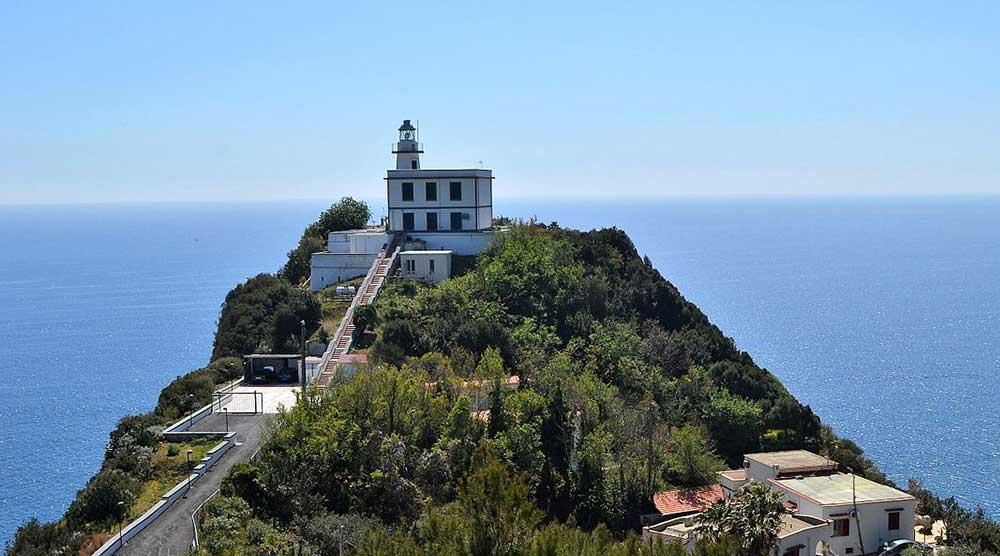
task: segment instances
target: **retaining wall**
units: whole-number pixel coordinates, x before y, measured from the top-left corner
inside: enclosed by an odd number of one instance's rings
[[[185,495],[192,485],[196,484],[199,478],[203,476],[236,442],[236,432],[225,434],[223,440],[209,451],[194,469],[187,479],[179,483],[168,492],[152,507],[139,517],[124,527],[121,532],[121,536],[116,535],[109,540],[91,555],[93,556],[111,556],[121,549],[123,541],[126,544],[152,523],[178,500]]]

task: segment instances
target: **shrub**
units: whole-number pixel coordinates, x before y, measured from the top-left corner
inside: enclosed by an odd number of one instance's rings
[[[94,476],[82,490],[78,491],[76,498],[70,506],[67,512],[67,519],[78,526],[88,523],[109,524],[121,521],[126,517],[130,501],[138,490],[140,484],[118,469],[106,469]]]
[[[70,541],[70,534],[66,529],[60,526],[58,522],[42,523],[35,518],[31,518],[27,523],[18,528],[13,540],[6,545],[5,556],[49,556],[55,554],[59,554]]]
[[[273,275],[260,274],[237,286],[227,294],[220,316],[212,353],[213,361],[225,357],[239,357],[257,351],[258,346],[273,353],[288,351],[298,351],[301,319],[306,321],[307,337],[318,327],[322,314],[321,304],[311,293],[304,291]]]

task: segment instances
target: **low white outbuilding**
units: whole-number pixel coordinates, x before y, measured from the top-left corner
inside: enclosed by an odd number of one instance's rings
[[[412,250],[399,252],[400,270],[400,277],[409,278],[437,284],[451,276],[451,263],[452,251],[448,250]]]

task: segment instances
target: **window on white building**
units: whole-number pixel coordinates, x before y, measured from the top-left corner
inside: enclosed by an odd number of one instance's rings
[[[833,537],[844,537],[850,535],[850,522],[849,518],[846,517],[834,519],[833,524]]]
[[[429,273],[433,274],[435,271],[435,262],[432,258],[428,261],[429,263]]]
[[[413,182],[403,182],[401,185],[401,189],[402,201],[413,201]]]
[[[425,196],[427,201],[437,201],[437,182],[425,182]]]
[[[892,531],[896,531],[900,529],[900,511],[889,511],[888,514],[888,530]]]
[[[438,228],[438,217],[437,213],[430,212],[426,214],[426,229],[429,231],[436,231]]]
[[[450,182],[450,201],[460,201],[462,198],[462,191],[461,182]]]
[[[403,213],[403,229],[407,231],[414,230],[414,213],[408,212]]]
[[[415,273],[415,261],[411,259],[405,261],[405,270],[407,274],[411,274]]]

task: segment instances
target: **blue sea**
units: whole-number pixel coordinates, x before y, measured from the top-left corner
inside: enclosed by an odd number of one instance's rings
[[[499,198],[494,212],[581,228],[617,226],[629,233],[640,252],[730,336],[841,434],[856,441],[898,483],[915,476],[936,491],[1000,516],[1000,504],[991,494],[1000,490],[1000,413],[995,410],[1000,383],[1000,198],[822,199],[605,201],[516,201]],[[161,388],[176,376],[207,363],[220,304],[229,288],[250,276],[278,269],[303,229],[329,202],[298,201],[276,203],[160,204],[0,207],[0,414],[0,542],[10,538],[17,526],[31,516],[55,520],[100,464],[107,435],[121,416],[151,410]]]

